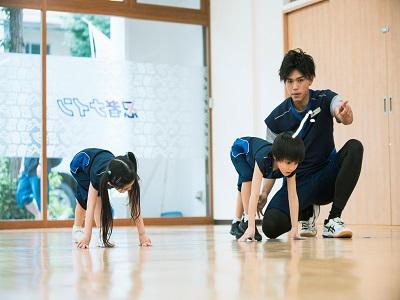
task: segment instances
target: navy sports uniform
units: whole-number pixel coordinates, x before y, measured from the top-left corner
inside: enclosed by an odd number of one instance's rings
[[[77,182],[77,189],[75,195],[77,200],[82,207],[85,211],[87,207],[88,194],[90,182],[96,190],[100,190],[99,189],[100,180],[110,160],[114,159],[115,157],[110,151],[101,149],[93,148],[89,148],[81,151],[75,155],[70,164],[70,170],[72,175]]]
[[[231,149],[231,159],[234,166],[239,175],[237,186],[239,191],[241,191],[242,182],[248,182],[252,180],[252,178],[256,162],[264,178],[268,178],[270,179],[283,177],[283,175],[278,169],[273,172],[273,167],[272,144],[262,139],[255,137],[243,137],[236,139]],[[296,173],[294,172],[289,176],[292,176]]]
[[[286,131],[295,131],[299,126],[301,121],[307,112],[313,111],[312,119],[316,122],[307,121],[301,131],[299,135],[303,140],[305,145],[305,157],[304,161],[300,163],[297,169],[297,188],[300,210],[305,208],[312,204],[325,204],[331,202],[334,192],[335,181],[339,168],[336,159],[336,153],[333,135],[333,120],[334,110],[336,106],[341,100],[340,96],[329,90],[314,91],[310,89],[309,100],[307,108],[301,113],[296,110],[291,98],[287,98],[277,107],[272,112],[265,120],[267,127],[267,140],[272,141],[275,136],[280,133]],[[289,209],[286,180],[284,180],[282,188],[276,193],[267,208],[276,208],[288,214],[289,216]]]

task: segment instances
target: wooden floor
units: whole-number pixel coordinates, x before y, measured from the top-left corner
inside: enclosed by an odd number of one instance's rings
[[[269,240],[258,243],[238,243],[228,234],[229,226],[209,226],[146,227],[153,242],[153,248],[139,248],[135,228],[116,227],[112,238],[117,245],[114,249],[92,248],[85,250],[76,249],[72,246],[70,229],[16,230],[0,231],[0,299],[189,299],[317,299],[321,300],[340,299],[395,299],[400,300],[400,227],[378,226],[352,226],[354,234],[353,240],[324,239],[320,237],[299,241],[287,241],[285,236],[278,240]]]

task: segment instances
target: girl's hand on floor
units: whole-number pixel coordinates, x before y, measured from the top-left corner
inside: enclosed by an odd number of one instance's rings
[[[90,239],[82,238],[84,239],[82,239],[78,242],[77,247],[81,249],[85,249],[89,248]]]
[[[145,247],[153,246],[152,245],[150,238],[144,233],[139,235],[140,246]]]

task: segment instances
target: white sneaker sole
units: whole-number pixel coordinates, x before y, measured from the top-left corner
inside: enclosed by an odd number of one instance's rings
[[[300,235],[302,237],[315,237],[317,234],[317,232],[301,232]]]
[[[347,229],[346,229],[336,234],[325,234],[324,232],[323,237],[326,238],[352,238],[352,231]]]
[[[99,239],[97,242],[96,246],[100,248],[108,248],[104,245],[103,241]],[[109,240],[109,242],[113,245],[112,248],[113,246],[114,248],[115,244],[113,240]]]
[[[83,239],[84,233],[82,232],[83,233],[77,232],[76,232],[71,235],[73,235],[72,239],[74,243],[78,243],[79,241]]]

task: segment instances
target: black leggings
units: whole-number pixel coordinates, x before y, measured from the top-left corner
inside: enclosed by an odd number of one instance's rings
[[[351,139],[341,148],[337,155],[337,159],[339,167],[339,171],[335,183],[335,192],[332,201],[332,209],[328,218],[340,217],[342,211],[346,205],[349,198],[355,187],[359,177],[361,170],[363,154],[363,145],[357,140]],[[262,229],[265,234],[268,238],[275,238],[288,231],[291,229],[291,222],[288,214],[276,208],[267,209],[264,215]],[[313,214],[312,205],[300,212],[299,220],[306,220]]]

